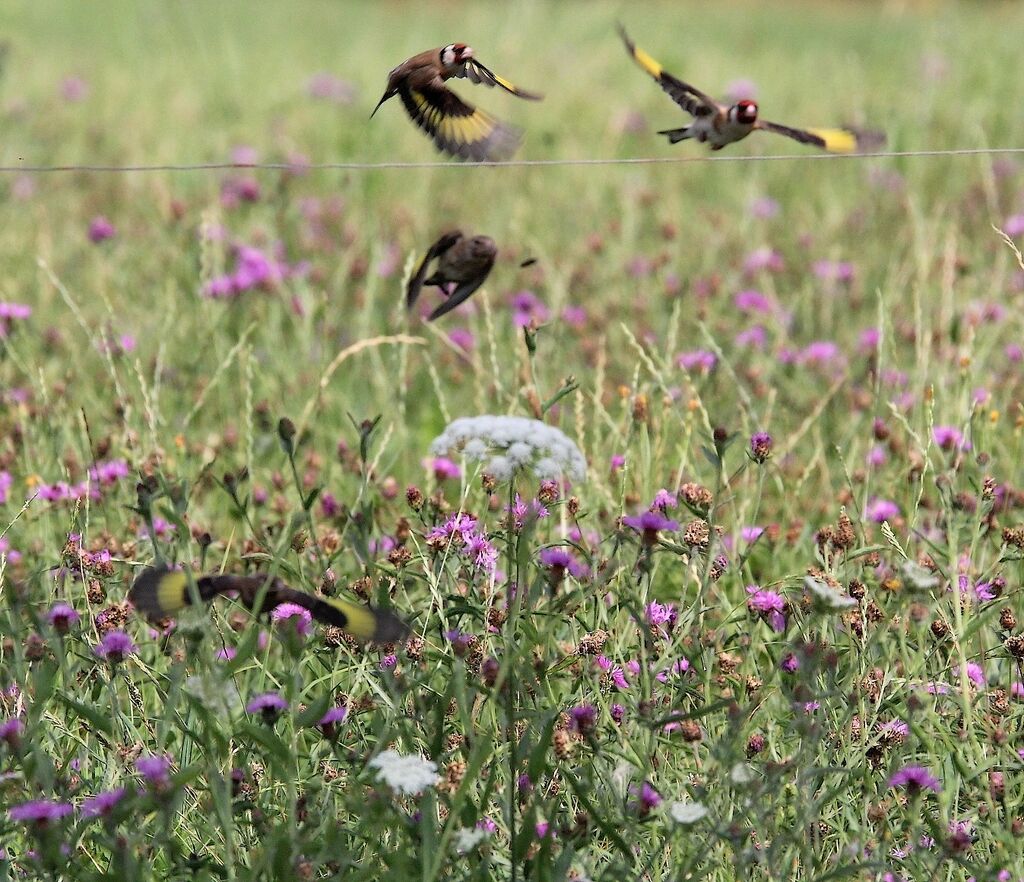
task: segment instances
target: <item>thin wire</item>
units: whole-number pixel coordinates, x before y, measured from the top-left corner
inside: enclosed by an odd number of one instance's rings
[[[768,155],[730,155],[724,156],[694,155],[630,158],[552,159],[467,162],[438,161],[398,162],[257,163],[218,162],[183,164],[123,165],[50,165],[0,166],[0,174],[21,173],[39,174],[81,172],[114,173],[184,172],[230,170],[271,170],[297,172],[328,170],[366,171],[392,169],[446,169],[633,165],[720,162],[764,162],[885,158],[903,158],[1024,154],[1024,147],[1002,147],[998,148],[971,148],[940,150],[868,152],[862,153],[815,153]]]

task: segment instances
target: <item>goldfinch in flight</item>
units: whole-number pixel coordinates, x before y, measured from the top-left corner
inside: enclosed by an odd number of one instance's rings
[[[407,286],[407,308],[412,309],[424,285],[437,286],[448,294],[448,299],[432,311],[427,320],[432,321],[451,311],[465,301],[483,284],[494,265],[497,252],[493,239],[483,235],[467,237],[460,231],[454,231],[443,235],[432,245],[418,265]],[[427,278],[428,265],[436,258],[437,262],[433,273]]]
[[[710,144],[712,150],[717,150],[746,137],[754,130],[769,131],[830,152],[845,153],[876,147],[884,141],[884,135],[876,132],[858,132],[847,129],[797,129],[758,118],[758,105],[752,100],[741,100],[730,106],[717,102],[702,91],[670,74],[653,58],[634,44],[620,24],[619,32],[630,54],[640,67],[653,77],[676,103],[695,118],[688,126],[657,132],[668,136],[670,143],[691,139]]]
[[[445,85],[445,81],[457,76],[490,87],[497,86],[518,97],[528,100],[540,100],[543,96],[522,90],[476,61],[471,47],[459,42],[419,53],[390,71],[386,91],[371,114],[371,118],[383,103],[396,95],[400,97],[412,121],[430,136],[439,150],[454,157],[478,161],[506,159],[514,153],[521,139],[520,130],[465,102]]]
[[[237,592],[239,600],[252,610],[261,591],[267,585],[259,613],[265,613],[284,603],[292,603],[304,608],[319,622],[338,627],[355,638],[378,643],[402,642],[408,635],[410,628],[392,612],[336,598],[316,596],[289,587],[276,578],[269,582],[265,575],[243,576],[224,574],[195,577],[195,586],[199,599],[207,603],[225,592]],[[187,573],[162,566],[148,569],[139,575],[129,592],[129,599],[138,611],[152,621],[159,621],[174,615],[192,602]]]

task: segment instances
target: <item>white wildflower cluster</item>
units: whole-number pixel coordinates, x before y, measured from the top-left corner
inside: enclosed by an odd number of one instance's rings
[[[672,803],[669,810],[672,818],[681,825],[690,825],[696,823],[708,815],[708,809],[702,803],[686,800]]]
[[[471,852],[481,843],[490,837],[490,833],[486,828],[477,827],[475,828],[461,828],[455,832],[454,845],[457,852],[464,854]]]
[[[378,771],[378,778],[399,794],[416,795],[426,788],[435,785],[438,775],[437,764],[422,757],[414,755],[405,756],[392,749],[388,749],[372,759],[367,765]]]
[[[455,450],[459,451],[470,461],[485,461],[484,470],[499,480],[509,479],[517,469],[529,467],[535,476],[541,479],[555,479],[564,476],[575,482],[582,482],[586,475],[586,462],[577,445],[560,430],[537,420],[522,417],[484,415],[456,419],[432,442],[431,451],[436,456]]]

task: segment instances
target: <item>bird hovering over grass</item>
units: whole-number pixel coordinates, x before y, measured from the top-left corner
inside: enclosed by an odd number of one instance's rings
[[[473,49],[461,42],[416,54],[389,72],[386,91],[371,114],[371,118],[383,103],[396,95],[400,97],[412,121],[430,136],[439,150],[454,157],[478,161],[506,159],[514,153],[521,140],[520,130],[465,102],[445,85],[445,81],[457,77],[490,87],[497,86],[517,97],[529,100],[540,100],[543,96],[520,89],[509,81],[495,74],[475,59]]]
[[[618,29],[628,51],[638,65],[656,80],[662,88],[681,108],[694,117],[691,123],[683,127],[657,132],[668,136],[670,143],[691,139],[707,143],[716,151],[747,136],[757,130],[772,132],[830,152],[849,153],[878,146],[886,140],[884,134],[877,132],[861,132],[843,128],[819,129],[797,129],[760,119],[758,105],[753,101],[743,99],[730,106],[716,101],[700,90],[668,73],[657,61],[634,44],[620,24]]]
[[[431,312],[427,320],[432,321],[451,311],[469,298],[484,282],[494,266],[497,252],[493,239],[482,235],[467,237],[457,230],[443,235],[432,245],[418,265],[407,286],[407,308],[412,309],[424,285],[438,286],[448,295],[447,299]],[[437,263],[433,273],[427,278],[428,265],[437,258]]]
[[[264,575],[243,576],[224,574],[195,577],[195,586],[199,599],[205,602],[211,601],[218,595],[234,591],[249,609],[253,609],[262,591],[263,600],[258,613],[265,613],[284,603],[291,603],[306,609],[318,622],[338,627],[357,639],[381,643],[397,642],[406,639],[410,629],[400,618],[388,611],[340,599],[316,596],[289,587],[276,578],[270,580]],[[129,592],[129,599],[138,611],[153,622],[170,617],[192,603],[192,594],[189,589],[189,577],[184,571],[163,567],[146,569],[138,576]]]

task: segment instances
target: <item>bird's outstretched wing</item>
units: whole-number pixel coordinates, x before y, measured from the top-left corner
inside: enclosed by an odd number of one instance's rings
[[[294,603],[308,610],[317,621],[339,627],[356,638],[376,642],[392,642],[403,639],[409,632],[408,626],[394,614],[388,611],[335,598],[320,597],[290,588],[276,579],[270,581],[265,575],[241,576],[227,574],[195,577],[195,586],[200,600],[207,603],[222,593],[236,591],[242,603],[252,610],[262,593],[263,601],[258,612],[267,612],[283,603]],[[193,602],[188,573],[166,567],[154,567],[146,570],[138,576],[129,592],[129,599],[140,612],[153,622],[168,618]]]
[[[489,87],[498,86],[509,93],[526,100],[542,100],[544,96],[540,94],[527,91],[519,88],[509,81],[498,75],[474,59],[468,59],[453,76],[460,78],[465,78],[474,83],[482,84]]]
[[[886,141],[883,133],[840,128],[824,129],[815,128],[802,130],[760,119],[755,125],[756,129],[772,132],[789,138],[801,143],[812,145],[832,153],[849,153],[877,148]]]
[[[466,103],[447,87],[430,85],[419,90],[404,86],[398,91],[412,121],[430,136],[439,150],[455,157],[477,161],[492,161],[506,159],[514,153],[521,140],[521,131]]]
[[[462,238],[461,230],[443,234],[428,250],[418,265],[407,286],[407,308],[411,309],[415,303],[420,293],[426,277],[428,267],[430,262],[444,253]]]
[[[433,321],[453,310],[468,299],[474,292],[482,286],[494,265],[495,260],[492,256],[481,269],[478,275],[467,281],[460,283],[450,297],[432,311],[428,317],[428,321]]]
[[[664,70],[663,66],[632,41],[623,27],[619,25],[618,30],[628,51],[639,66],[657,81],[665,92],[681,107],[693,116],[705,116],[716,112],[718,105],[710,96],[693,86],[681,80]]]

